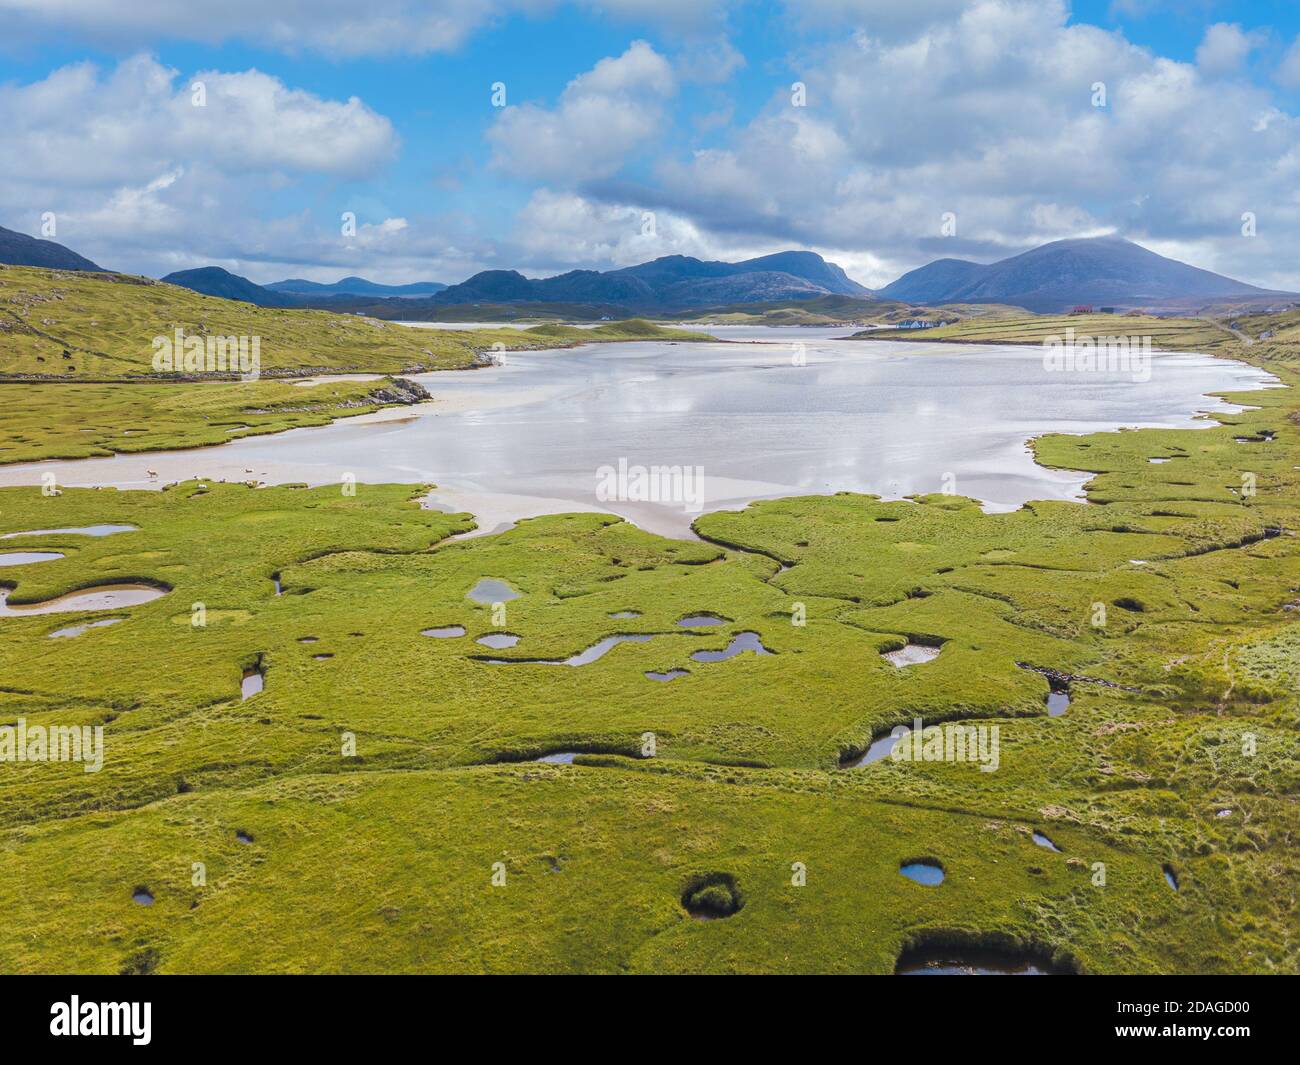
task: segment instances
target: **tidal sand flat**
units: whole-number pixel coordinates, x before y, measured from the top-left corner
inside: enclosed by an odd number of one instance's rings
[[[268,483],[339,484],[345,473],[362,483],[432,483],[440,486],[431,498],[446,507],[471,511],[488,532],[542,513],[605,510],[665,536],[686,537],[700,512],[739,507],[755,499],[849,491],[873,493],[889,499],[950,489],[982,501],[989,511],[1008,511],[1031,499],[1078,499],[1087,474],[1036,465],[1026,441],[1047,432],[1084,433],[1130,427],[1210,427],[1197,413],[1235,409],[1208,393],[1271,384],[1271,375],[1249,365],[1200,355],[1154,355],[1149,381],[1137,381],[1121,373],[1060,373],[1045,369],[1040,349],[1003,345],[946,347],[897,341],[840,342],[844,329],[755,330],[738,330],[732,343],[614,343],[551,351],[505,353],[501,364],[469,373],[442,372],[418,377],[436,401],[403,410],[398,420],[353,420],[236,441],[213,448],[0,467],[0,485],[36,483],[48,471],[68,486],[152,487],[197,476]],[[672,466],[701,471],[688,497],[667,501],[602,497],[600,471],[622,460],[629,469]]]

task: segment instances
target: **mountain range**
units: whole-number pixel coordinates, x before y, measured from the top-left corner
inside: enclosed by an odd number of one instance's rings
[[[162,278],[164,282],[178,285],[206,295],[238,300],[268,307],[319,307],[327,309],[348,309],[359,300],[366,301],[390,299],[422,299],[443,291],[448,286],[437,282],[425,282],[394,286],[380,284],[352,275],[330,285],[295,278],[262,286],[219,267],[203,267],[171,273]],[[340,308],[336,304],[349,305]]]
[[[941,259],[906,274],[876,293],[882,298],[917,303],[1008,303],[1038,312],[1062,311],[1078,304],[1159,307],[1230,297],[1246,299],[1279,295],[1154,253],[1118,236],[1056,241],[988,265],[957,259]]]
[[[273,307],[305,306],[348,311],[396,299],[395,314],[417,318],[434,308],[468,305],[556,304],[602,308],[612,312],[663,313],[717,305],[813,299],[830,295],[872,296],[869,290],[850,279],[840,267],[811,252],[789,251],[734,263],[701,260],[684,256],[668,256],[631,267],[608,271],[577,270],[534,281],[513,270],[485,270],[452,287],[433,282],[390,287],[352,276],[329,285],[294,278],[261,286],[217,266],[174,272],[161,279],[206,294]]]
[[[516,271],[486,270],[438,294],[433,302],[445,304],[535,302],[585,303],[627,307],[638,310],[679,309],[742,302],[764,302],[793,299],[809,299],[832,294],[868,296],[869,290],[850,279],[841,268],[808,251],[788,251],[735,263],[708,261],[678,255],[663,257],[640,265],[605,272],[578,270],[539,280],[531,280]]]
[[[381,298],[411,298],[432,296],[448,288],[446,284],[438,282],[420,282],[402,285],[384,285],[356,276],[347,276],[329,285],[302,279],[291,279],[270,283],[262,287],[273,292],[311,298],[323,298],[331,296],[365,296]]]
[[[219,267],[209,266],[170,273],[162,278],[163,282],[177,285],[205,295],[241,301],[268,307],[292,307],[302,305],[302,301],[292,296],[274,291]]]
[[[909,272],[875,293],[854,281],[839,266],[810,251],[787,251],[733,263],[674,255],[611,271],[578,270],[534,280],[512,270],[487,270],[449,287],[435,281],[385,286],[354,275],[329,284],[292,278],[262,286],[215,265],[172,273],[161,280],[205,294],[270,307],[307,307],[414,320],[471,317],[475,309],[579,316],[680,315],[685,312],[743,305],[777,304],[842,297],[920,305],[997,303],[1050,314],[1081,305],[1191,312],[1212,303],[1252,304],[1294,298],[1293,294],[1269,291],[1168,258],[1120,237],[1058,240],[990,264],[946,257]],[[103,269],[60,244],[0,228],[0,263],[77,270]]]

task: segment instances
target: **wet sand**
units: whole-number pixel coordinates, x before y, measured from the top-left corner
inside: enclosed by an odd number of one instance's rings
[[[35,484],[52,471],[64,487],[154,488],[192,478],[271,484],[411,483],[437,485],[426,506],[474,515],[481,535],[545,513],[611,512],[659,534],[690,539],[690,523],[703,512],[741,508],[753,500],[857,490],[890,499],[943,490],[945,480],[992,511],[1014,510],[1030,499],[1079,499],[1089,474],[1037,466],[1026,441],[1044,432],[1095,432],[1127,426],[1186,427],[1215,425],[1197,412],[1236,409],[1205,393],[1256,387],[1274,380],[1255,367],[1199,355],[1156,355],[1147,383],[1117,375],[1048,373],[1036,348],[886,342],[836,342],[843,330],[744,328],[727,339],[765,342],[600,344],[552,351],[506,353],[500,366],[417,375],[434,401],[341,419],[328,426],[238,438],[217,447],[0,467],[0,485]],[[671,502],[607,496],[600,471],[620,464],[702,469],[702,479]]]

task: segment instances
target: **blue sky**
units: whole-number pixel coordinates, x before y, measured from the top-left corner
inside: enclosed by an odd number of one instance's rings
[[[0,120],[16,134],[0,185],[0,224],[36,235],[52,214],[57,238],[106,266],[153,274],[214,262],[263,282],[294,275],[327,281],[352,272],[387,281],[458,280],[483,267],[517,268],[532,276],[578,267],[602,269],[674,252],[729,258],[806,246],[837,260],[869,286],[944,254],[987,261],[1056,238],[1118,231],[1161,251],[1256,283],[1300,289],[1300,198],[1300,5],[1285,1],[1141,0],[791,0],[606,0],[602,4],[515,0],[231,1],[198,9],[161,0],[0,0],[8,33],[0,54]],[[492,106],[492,83],[505,83],[507,107]],[[194,80],[205,81],[205,107],[191,106]],[[355,213],[359,233],[341,233],[342,212]],[[806,84],[806,106],[794,105],[791,85]],[[1106,84],[1106,107],[1094,107],[1094,83]],[[1254,237],[1242,234],[1245,214],[1258,220]],[[939,226],[952,213],[956,234]]]

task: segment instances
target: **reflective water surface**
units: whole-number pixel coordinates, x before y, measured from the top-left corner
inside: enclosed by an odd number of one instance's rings
[[[734,508],[757,498],[853,490],[893,497],[941,491],[948,473],[959,493],[983,500],[990,509],[1013,509],[1028,499],[1077,498],[1086,475],[1036,466],[1025,441],[1044,432],[1084,433],[1127,426],[1193,426],[1195,412],[1232,409],[1205,393],[1254,387],[1272,380],[1263,370],[1190,353],[1155,355],[1147,382],[1119,372],[1071,373],[1046,369],[1039,348],[835,340],[848,329],[717,329],[733,342],[602,344],[555,351],[506,353],[500,367],[420,375],[436,402],[401,411],[402,419],[349,418],[332,425],[234,441],[216,448],[13,466],[0,470],[0,484],[39,483],[40,472],[54,472],[65,485],[105,484],[147,486],[198,475],[277,482],[337,483],[342,469],[364,482],[436,482],[435,501],[474,513],[485,530],[539,512],[610,510],[655,531],[683,537],[700,509]],[[665,502],[602,497],[600,469],[620,461],[636,466],[703,468],[702,489]]]

